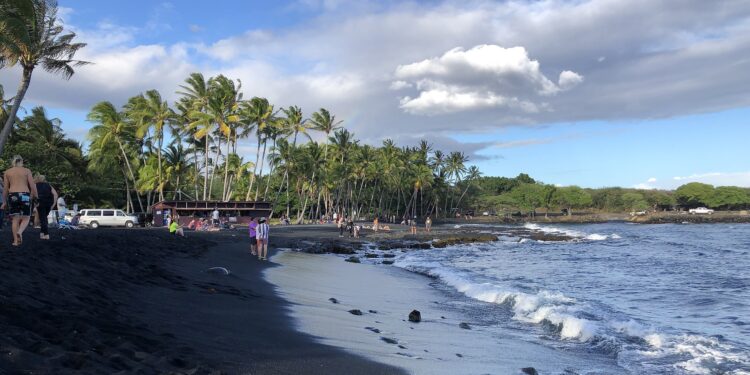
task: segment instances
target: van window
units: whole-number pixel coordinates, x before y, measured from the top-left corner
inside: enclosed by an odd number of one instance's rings
[[[101,216],[101,211],[87,211],[86,214],[86,216]]]
[[[127,216],[121,211],[117,211],[116,214],[116,216],[121,217]]]
[[[108,210],[102,211],[103,213],[102,217],[103,216],[114,216],[114,211]]]

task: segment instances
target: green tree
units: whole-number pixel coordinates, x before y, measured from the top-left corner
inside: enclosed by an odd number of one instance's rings
[[[57,19],[57,2],[50,0],[0,0],[0,69],[10,66],[20,65],[22,69],[22,78],[9,113],[0,134],[0,154],[3,151],[14,124],[18,110],[30,84],[34,69],[40,64],[45,71],[54,74],[61,74],[65,79],[69,79],[74,73],[73,67],[84,65],[88,62],[73,60],[75,53],[86,45],[82,43],[73,43],[74,33],[63,34],[64,29]]]
[[[622,195],[622,201],[626,208],[632,211],[644,211],[649,207],[648,203],[642,194],[635,192],[627,192]]]
[[[577,186],[568,186],[566,187],[559,187],[556,191],[556,202],[561,206],[567,208],[568,214],[571,217],[573,208],[582,208],[587,207],[592,204],[592,199],[589,193]]]
[[[515,201],[518,207],[526,211],[530,212],[532,216],[536,216],[536,209],[543,206],[545,194],[544,186],[534,183],[523,183],[518,186],[509,193],[510,197]]]
[[[738,209],[750,206],[750,194],[748,194],[747,190],[739,187],[731,186],[720,186],[715,189],[714,193],[708,203],[708,206],[714,208],[727,209],[729,210],[734,209]]]
[[[709,206],[712,201],[714,194],[714,188],[712,185],[695,182],[685,184],[677,188],[675,192],[675,197],[677,201],[681,206],[691,208],[701,206]]]

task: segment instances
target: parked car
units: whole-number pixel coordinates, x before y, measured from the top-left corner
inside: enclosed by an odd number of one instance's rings
[[[81,215],[79,224],[86,225],[92,228],[97,228],[100,226],[124,226],[128,228],[132,228],[139,223],[138,218],[135,216],[126,214],[124,211],[116,209],[86,209],[78,211]]]
[[[691,214],[713,214],[715,210],[704,207],[697,207],[699,208],[690,209],[689,212]]]

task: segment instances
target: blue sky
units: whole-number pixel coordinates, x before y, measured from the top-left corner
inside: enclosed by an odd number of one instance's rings
[[[365,143],[378,144],[386,137],[403,144],[414,144],[423,137],[444,151],[458,150],[467,153],[486,175],[512,176],[523,172],[545,182],[564,185],[672,188],[689,181],[750,186],[750,94],[750,4],[740,2],[587,0],[426,2],[324,1],[134,1],[124,2],[59,0],[63,20],[89,45],[79,56],[96,64],[83,68],[68,82],[37,71],[24,106],[45,105],[50,115],[61,119],[68,134],[83,141],[89,126],[85,121],[86,111],[100,99],[120,105],[129,97],[154,87],[172,101],[178,86],[193,70],[242,80],[246,97],[265,96],[279,106],[300,105],[307,115],[321,107],[328,108]],[[18,71],[2,70],[0,82],[8,93],[16,90]],[[250,141],[241,147],[249,156],[255,148]]]

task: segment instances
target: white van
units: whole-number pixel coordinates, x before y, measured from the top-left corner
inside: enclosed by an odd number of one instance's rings
[[[128,228],[131,228],[138,224],[138,217],[126,214],[124,211],[116,209],[84,209],[79,212],[81,216],[79,220],[79,224],[86,225],[92,228],[97,228],[100,226],[124,226]]]

